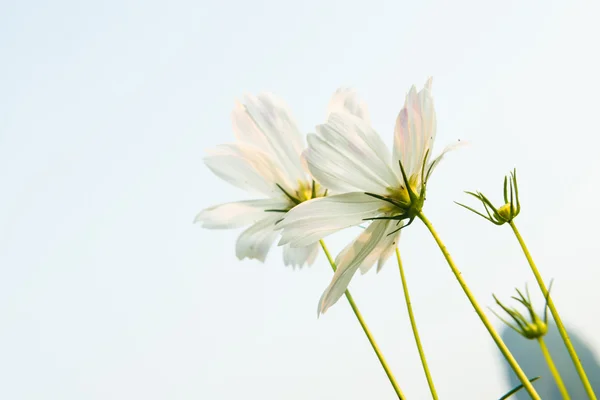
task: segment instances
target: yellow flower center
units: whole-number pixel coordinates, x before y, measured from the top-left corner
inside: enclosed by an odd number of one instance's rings
[[[298,189],[292,194],[300,203],[310,200],[314,198],[323,197],[327,194],[327,190],[324,190],[322,186],[314,181],[308,182],[298,181]]]
[[[389,187],[386,189],[388,197],[396,202],[401,204],[406,205],[406,209],[410,207],[412,202],[408,191],[406,187],[404,185],[397,187]],[[414,175],[409,178],[409,182],[410,188],[414,194],[420,195],[417,189],[418,175]],[[379,209],[381,212],[388,213],[396,213],[399,211],[397,206],[389,203]]]

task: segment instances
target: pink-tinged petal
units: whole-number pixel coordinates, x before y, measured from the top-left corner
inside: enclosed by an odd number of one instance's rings
[[[394,162],[396,163],[400,160],[409,177],[416,174],[420,174],[426,155],[429,159],[435,137],[437,124],[433,98],[431,94],[431,77],[422,89],[418,94],[414,85],[406,96],[405,104],[397,118],[394,137]]]

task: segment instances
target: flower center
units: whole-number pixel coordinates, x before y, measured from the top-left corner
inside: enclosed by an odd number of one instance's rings
[[[417,213],[422,206],[421,194],[417,188],[418,180],[418,175],[412,175],[409,179],[409,187],[411,192],[419,198],[417,199],[411,199],[409,191],[405,185],[402,185],[398,187],[389,187],[386,189],[387,193],[386,197],[394,201],[387,204],[379,210],[385,213],[390,214],[404,213],[411,208],[416,208]],[[414,204],[419,203],[421,204]]]
[[[289,208],[285,210],[269,210],[274,211],[285,212],[291,210],[295,206],[303,202],[316,198],[320,197],[324,197],[327,195],[328,189],[323,190],[322,186],[313,180],[311,183],[300,181],[298,183],[298,189],[292,192],[289,192],[280,185],[278,183],[277,186],[290,202]]]
[[[311,183],[305,182],[299,182],[298,188],[295,192],[295,198],[301,203],[305,201],[310,200],[314,198],[323,197],[326,195],[326,190],[323,190],[322,186],[313,180]]]

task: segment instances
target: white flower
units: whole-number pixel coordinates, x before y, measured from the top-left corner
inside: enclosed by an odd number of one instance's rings
[[[436,158],[430,161],[431,149],[436,135],[436,118],[431,91],[431,78],[419,93],[413,85],[406,97],[405,104],[397,118],[394,136],[393,155],[367,122],[346,113],[332,113],[325,124],[317,126],[317,134],[308,135],[309,147],[305,154],[310,172],[320,184],[332,190],[343,193],[304,203],[290,211],[279,224],[283,229],[280,243],[289,246],[307,246],[336,231],[370,221],[370,225],[336,257],[337,270],[330,284],[320,299],[318,311],[322,314],[341,297],[358,268],[365,274],[377,261],[379,270],[395,249],[400,230],[407,219],[409,225],[422,207],[428,178],[445,153],[456,145],[449,146]]]
[[[217,176],[242,189],[259,194],[261,198],[217,205],[201,211],[195,218],[203,227],[213,229],[230,229],[250,225],[237,239],[236,254],[239,259],[249,258],[264,261],[268,252],[278,235],[274,225],[282,219],[286,212],[301,202],[326,195],[328,191],[313,180],[305,167],[305,161],[302,156],[305,146],[304,139],[285,103],[272,94],[264,93],[255,96],[246,96],[244,103],[236,102],[232,115],[233,128],[237,143],[220,145],[208,152],[205,163]],[[327,113],[351,114],[369,120],[366,108],[352,90],[340,89],[332,96]],[[283,253],[285,265],[300,266],[314,263],[318,250],[318,244],[314,242],[304,246],[284,246]]]

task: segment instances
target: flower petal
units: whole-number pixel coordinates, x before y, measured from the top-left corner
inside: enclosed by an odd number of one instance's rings
[[[394,139],[394,163],[401,161],[406,172],[409,177],[416,174],[420,174],[423,164],[425,155],[429,149],[427,157],[431,156],[430,152],[434,142],[436,133],[436,115],[434,107],[433,98],[431,94],[431,77],[422,89],[418,94],[414,85],[406,96],[405,104],[397,118]]]
[[[386,234],[390,225],[395,225],[394,221],[384,220],[379,220],[373,222],[348,246],[340,253],[336,259],[337,269],[330,284],[324,292],[319,302],[318,313],[325,313],[328,308],[335,304],[346,290],[353,276],[361,265],[371,265],[378,259],[385,247],[383,247],[382,242],[386,242]]]
[[[327,235],[348,227],[361,224],[365,218],[375,217],[380,214],[379,209],[387,204],[386,202],[376,199],[363,193],[354,192],[310,200],[295,207],[286,214],[283,220],[278,224],[278,228],[283,228],[282,235],[279,245],[289,244],[293,247],[302,247],[316,242]]]
[[[377,133],[364,121],[348,113],[332,113],[325,124],[320,125],[316,128],[320,136],[312,135],[308,136],[309,150],[305,153],[311,174],[324,185],[335,185],[338,189],[384,193],[388,187],[395,187],[400,183],[390,164],[390,155],[388,150]]]
[[[284,246],[283,250],[284,264],[285,266],[299,267],[301,268],[304,264],[311,265],[313,264],[315,260],[319,250],[319,246],[318,242],[308,246],[302,247],[291,247],[289,244]]]
[[[236,243],[236,256],[241,260],[245,258],[254,259],[264,262],[271,246],[279,233],[274,228],[276,223],[281,217],[281,215],[271,215],[261,220],[260,220],[252,225],[239,236]]]
[[[449,145],[445,147],[443,151],[427,166],[426,171],[426,181],[430,176],[433,171],[443,158],[445,154],[456,149],[464,146],[468,144],[467,142],[461,141],[460,140],[457,142]]]
[[[257,96],[245,95],[244,104],[237,103],[232,113],[233,129],[237,139],[249,143],[262,149],[271,155],[281,169],[285,172],[288,179],[293,182],[300,180],[305,180],[306,173],[300,160],[301,154],[304,149],[304,139],[290,111],[284,101],[271,93],[261,93]]]
[[[350,88],[338,88],[329,102],[327,113],[328,117],[333,113],[342,113],[347,112],[361,119],[370,124],[370,119],[368,109],[366,103],[360,99],[356,91]]]
[[[279,184],[287,188],[291,188],[291,183],[284,175],[280,169],[270,156],[257,148],[246,144],[239,143],[237,144],[230,144],[220,145],[209,151],[204,160],[209,169],[219,177],[238,187],[252,192],[256,192],[264,194],[270,197],[280,196],[282,194],[275,184]]]
[[[220,204],[203,210],[196,216],[194,223],[200,222],[202,227],[212,229],[228,229],[241,227],[255,222],[269,215],[264,210],[275,209],[287,209],[290,203],[284,199],[258,199],[256,200],[250,200]]]
[[[398,244],[399,237],[400,235],[400,231],[392,235],[390,231],[389,235],[388,244],[381,253],[377,265],[377,272],[379,272],[383,267],[385,263],[390,257],[394,252]],[[367,272],[370,267],[368,268],[361,266],[361,273],[363,274]]]
[[[378,266],[377,271],[379,272],[397,245],[400,232],[398,229],[405,223],[403,221],[385,220],[379,221],[374,221],[371,225],[378,222],[389,222],[387,226],[385,234],[366,259],[362,261],[359,266],[362,275],[367,273],[377,261]],[[353,262],[362,245],[363,240],[361,236],[365,234],[366,230],[343,249],[336,258],[336,263],[338,267]]]
[[[318,136],[313,134],[309,134],[308,137],[309,148],[304,152],[309,170],[314,178],[322,185],[337,192],[363,191],[377,193],[383,193],[388,186],[387,182],[381,179],[360,159],[342,150],[342,145],[327,141]]]

